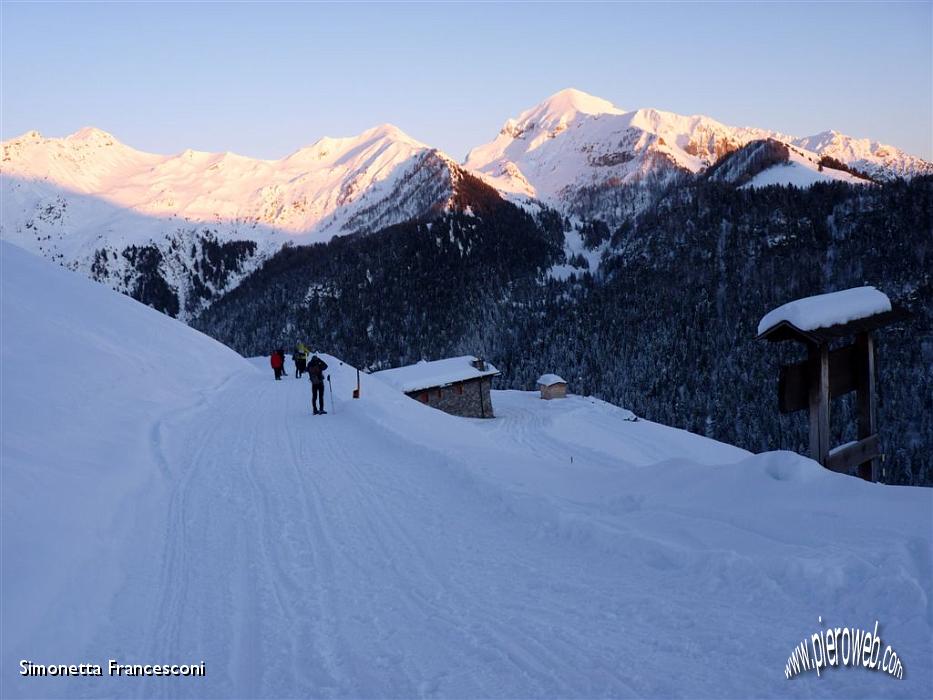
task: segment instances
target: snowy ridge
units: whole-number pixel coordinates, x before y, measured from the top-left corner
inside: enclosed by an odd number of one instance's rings
[[[423,406],[371,375],[362,376],[362,399],[353,401],[354,369],[327,355],[334,391],[329,416],[311,417],[307,381],[273,381],[266,357],[250,363],[181,323],[1,242],[3,320],[2,547],[4,698],[112,695],[116,678],[21,677],[18,662],[159,663],[206,662],[206,677],[126,679],[130,692],[172,697],[403,697],[786,696],[789,691],[838,697],[928,696],[933,683],[933,622],[929,615],[932,494],[926,489],[870,484],[824,470],[812,461],[785,451],[758,455],[648,421],[627,421],[621,408],[585,397],[540,402],[535,392],[493,392],[497,420],[463,420]],[[794,645],[818,628],[817,614],[828,624],[870,628],[879,619],[884,639],[904,657],[904,681],[852,668],[802,676],[789,686],[782,669]],[[61,362],[61,338],[68,338],[68,362]],[[729,659],[728,673],[710,658]]]
[[[933,163],[917,158],[895,147],[864,138],[855,138],[830,130],[813,136],[796,139],[794,144],[820,155],[834,158],[859,171],[882,180],[897,177],[910,178],[919,175],[933,174]]]
[[[854,184],[870,184],[874,181],[837,168],[846,166],[832,167],[816,156],[792,145],[770,138],[750,142],[741,148],[724,156],[704,173],[712,181],[727,182],[740,187],[794,186],[805,188],[817,183],[838,181]]]
[[[817,159],[791,146],[786,163],[772,166],[756,175],[743,186],[754,188],[777,185],[782,186],[792,185],[796,187],[805,188],[821,182],[846,182],[852,184],[868,184],[872,181],[857,176],[844,171],[827,167],[821,167]]]
[[[44,138],[35,131],[3,143],[4,188],[28,189],[38,183],[46,184],[71,193],[92,195],[111,205],[156,218],[237,226],[238,232],[260,229],[261,234],[282,233],[291,236],[345,232],[349,220],[393,191],[399,182],[411,177],[430,153],[442,165],[454,166],[451,160],[387,123],[349,138],[324,138],[278,161],[258,160],[231,153],[212,153],[189,150],[169,157],[140,152],[117,141],[115,137],[97,129],[85,129],[62,139]],[[16,233],[15,221],[4,221],[4,228]],[[7,216],[16,218],[21,213],[13,209]],[[411,213],[401,212],[398,221]]]
[[[325,138],[278,161],[256,160],[230,153],[209,153],[190,150],[169,157],[146,153],[127,147],[105,131],[88,128],[61,139],[48,139],[33,131],[4,143],[0,190],[4,204],[0,226],[0,237],[137,297],[141,288],[157,298],[139,297],[168,313],[186,318],[232,287],[285,244],[324,240],[335,234],[374,231],[451,207],[460,175],[459,167],[445,155],[418,142],[391,125],[382,125],[351,138]]]
[[[464,164],[479,173],[505,193],[534,197],[559,206],[581,188],[614,186],[641,180],[653,174],[677,171],[699,173],[724,156],[755,140],[774,139],[796,148],[801,160],[795,170],[808,169],[807,162],[819,163],[820,156],[828,156],[879,179],[933,173],[933,165],[893,147],[832,133],[800,138],[760,128],[731,127],[703,115],[685,116],[653,109],[625,111],[604,100],[570,89],[559,92],[514,119],[510,119],[493,141],[471,151]]]
[[[475,174],[509,200],[534,214],[546,206],[582,220],[599,219],[615,228],[653,202],[653,192],[684,177],[711,172],[727,156],[761,140],[777,141],[790,150],[785,160],[748,178],[742,173],[723,181],[750,186],[791,185],[801,187],[832,180],[855,183],[933,173],[933,165],[887,145],[828,132],[802,139],[762,129],[730,127],[704,115],[687,116],[651,109],[627,111],[578,90],[566,89],[507,121],[493,141],[472,150],[463,165],[387,123],[349,138],[323,138],[279,160],[259,160],[235,154],[187,150],[170,156],[146,153],[127,146],[105,131],[89,127],[63,138],[46,138],[34,130],[3,143],[0,165],[0,237],[111,286],[173,316],[189,319],[233,288],[285,245],[325,241],[336,235],[372,232],[453,209],[475,213],[460,195],[466,174]],[[583,268],[569,264],[554,268],[553,275],[565,278]],[[578,247],[568,239],[568,253]]]

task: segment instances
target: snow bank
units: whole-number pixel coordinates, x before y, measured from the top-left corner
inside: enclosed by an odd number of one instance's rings
[[[66,663],[86,661],[74,657],[75,641],[95,628],[95,611],[102,611],[126,575],[121,552],[134,523],[151,519],[153,534],[160,535],[159,495],[176,467],[161,460],[163,419],[193,406],[235,373],[252,370],[241,357],[216,341],[103,286],[44,261],[8,243],[0,242],[2,321],[2,434],[0,440],[2,471],[2,561],[3,669],[18,669],[21,657]],[[132,499],[145,491],[151,496],[141,509]],[[133,543],[144,549],[146,540]]]
[[[786,321],[802,331],[809,331],[845,323],[890,311],[892,307],[888,297],[874,287],[866,286],[799,299],[789,302],[767,313],[758,324],[759,335],[780,323]]]
[[[500,372],[490,363],[485,363],[486,370],[479,370],[472,364],[478,360],[473,356],[462,356],[427,362],[423,360],[415,364],[372,373],[381,380],[406,393],[427,388],[440,387],[462,381],[494,376]]]

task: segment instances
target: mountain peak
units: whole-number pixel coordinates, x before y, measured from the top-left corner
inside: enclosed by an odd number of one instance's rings
[[[607,100],[592,95],[574,88],[565,88],[550,96],[536,106],[533,111],[543,110],[552,115],[578,113],[595,115],[604,113],[615,114],[621,114],[625,111],[618,108]]]
[[[387,122],[385,123],[379,124],[363,132],[364,135],[381,136],[392,138],[397,138],[410,139],[410,137],[401,129],[395,125]]]
[[[521,113],[517,119],[509,119],[499,133],[516,138],[521,138],[529,131],[555,134],[564,129],[580,116],[595,116],[605,114],[620,115],[626,112],[616,107],[610,102],[573,88],[566,88],[552,95],[533,107]]]
[[[118,142],[116,138],[111,134],[98,128],[88,126],[80,129],[74,133],[66,137],[68,141],[94,144],[101,145],[110,145]]]
[[[381,123],[361,133],[355,139],[362,141],[385,141],[402,143],[415,148],[428,148],[428,146],[409,135],[396,125],[389,123]]]
[[[413,150],[429,149],[427,145],[413,138],[398,127],[390,123],[382,123],[353,136],[337,137],[324,136],[308,146],[302,148],[285,158],[285,161],[303,161],[309,159],[317,161],[331,157],[336,153],[342,153],[350,149],[363,146],[401,144]]]
[[[44,140],[44,136],[37,130],[30,130],[10,139],[2,142],[4,145],[11,144],[17,144],[25,142],[39,142]]]

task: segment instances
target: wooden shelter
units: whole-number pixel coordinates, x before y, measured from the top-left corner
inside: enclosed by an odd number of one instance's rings
[[[567,382],[558,375],[550,373],[545,374],[538,378],[537,383],[540,393],[540,398],[546,400],[566,398],[567,390]]]
[[[877,368],[876,352],[872,332],[904,317],[903,311],[893,310],[886,296],[873,288],[864,287],[800,300],[783,306],[768,314],[759,325],[757,338],[774,342],[795,341],[804,345],[808,354],[805,361],[781,367],[778,385],[779,410],[784,414],[809,409],[809,455],[827,468],[837,472],[850,473],[855,466],[859,477],[876,482],[879,476],[878,459],[882,453],[878,437],[875,404]],[[830,400],[856,391],[858,410],[858,440],[831,449]],[[853,337],[855,342],[842,343]]]

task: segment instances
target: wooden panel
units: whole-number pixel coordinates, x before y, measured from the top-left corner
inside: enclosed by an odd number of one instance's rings
[[[873,434],[834,452],[828,456],[825,466],[833,471],[847,473],[855,466],[872,460],[880,456],[880,445],[877,434]]]
[[[790,365],[781,365],[779,374],[778,393],[779,409],[781,413],[791,413],[808,408],[809,404],[808,375],[807,362]]]
[[[829,451],[830,433],[829,351],[827,345],[817,346],[810,345],[809,350],[808,366],[810,442],[810,456],[821,464],[826,465]]]
[[[852,344],[829,352],[829,394],[831,399],[844,395],[857,389],[863,364],[859,346]],[[780,367],[778,395],[779,393],[779,409],[783,414],[805,409],[809,406],[809,378],[808,361]]]
[[[870,331],[857,335],[856,342],[860,356],[864,359],[857,378],[858,428],[858,437],[862,438],[876,434],[875,383],[876,373],[874,344]],[[877,459],[871,459],[860,464],[859,474],[862,478],[875,482],[879,477],[879,467]]]

